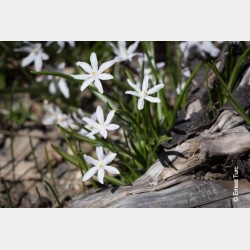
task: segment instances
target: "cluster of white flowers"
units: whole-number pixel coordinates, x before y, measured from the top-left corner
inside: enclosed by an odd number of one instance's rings
[[[44,51],[41,43],[33,43],[25,42],[25,46],[20,48],[16,48],[15,51],[18,52],[24,52],[29,53],[27,57],[23,58],[21,61],[21,67],[25,67],[29,65],[34,61],[34,65],[35,71],[41,71],[43,67],[43,61],[45,61],[49,59],[49,57]],[[37,81],[41,81],[45,80],[49,81],[49,91],[51,94],[55,94],[58,90],[62,93],[64,97],[68,99],[70,97],[70,93],[66,80],[63,78],[51,76],[42,76],[44,77],[39,77],[38,76]],[[45,64],[45,68],[51,71],[58,72],[63,72],[65,68],[65,62],[62,62],[55,68],[51,66]],[[66,42],[58,41],[59,48],[58,53],[62,51],[64,47]],[[71,47],[75,47],[75,42],[71,41],[72,42],[68,42]],[[47,42],[46,45],[48,46],[53,42]]]
[[[95,134],[99,133],[102,137],[106,139],[108,135],[108,131],[113,130],[119,129],[119,125],[110,123],[114,116],[115,112],[115,110],[111,110],[108,114],[106,120],[104,120],[104,114],[102,109],[99,105],[96,110],[95,116],[90,118],[86,117],[83,117],[82,120],[89,124],[85,127],[93,130],[90,132],[85,134],[86,137],[93,138]],[[103,152],[103,150],[101,146],[97,146],[96,148],[96,152],[98,159],[98,161],[89,156],[85,155],[84,156],[84,157],[86,161],[94,166],[87,171],[83,177],[83,181],[85,181],[92,177],[98,170],[98,179],[101,184],[103,184],[103,181],[105,170],[113,174],[119,174],[119,172],[116,168],[106,165],[110,162],[115,158],[116,154],[112,153],[111,153],[107,156],[104,157]]]
[[[135,84],[128,80],[128,84],[134,89],[133,91],[129,90],[124,93],[138,97],[138,109],[141,110],[144,108],[144,101],[146,100],[153,103],[160,103],[160,98],[151,96],[164,87],[163,83],[156,85],[153,80],[147,58],[146,56],[135,52],[138,46],[139,42],[134,42],[127,49],[126,42],[118,42],[117,48],[112,42],[110,45],[116,55],[114,59],[103,63],[99,67],[96,54],[91,52],[90,59],[90,64],[82,61],[77,62],[76,65],[81,67],[86,73],[71,76],[78,80],[84,80],[79,90],[84,91],[89,85],[93,84],[97,89],[100,94],[104,93],[103,87],[101,81],[109,80],[113,79],[113,75],[104,72],[115,64],[124,61],[130,61],[136,56],[138,56],[138,61],[141,71],[142,63],[142,59],[144,62],[144,74],[145,76],[142,84],[139,83]],[[59,107],[51,104],[45,105],[46,115],[42,122],[47,126],[57,124],[65,128],[78,129],[80,134],[90,138],[91,139],[96,139],[94,135],[98,134],[105,139],[108,137],[108,131],[118,130],[120,126],[111,122],[115,114],[115,110],[111,110],[107,115],[106,119],[104,119],[104,113],[101,106],[97,106],[96,111],[90,118],[84,115],[83,111],[79,110],[72,114],[73,120],[70,115],[63,114]],[[86,155],[84,157],[85,161],[95,166],[87,171],[83,177],[83,181],[86,181],[98,172],[98,181],[103,184],[104,175],[106,171],[112,174],[119,174],[119,172],[116,168],[106,165],[116,157],[116,154],[111,152],[106,156],[103,152],[103,148],[98,144],[96,148],[96,153],[98,160]],[[46,80],[49,80],[49,92],[54,95],[58,90],[63,94],[65,98],[69,98],[70,93],[66,82],[63,78],[51,76],[46,76]],[[57,72],[63,72],[65,68],[65,63],[60,63],[56,69],[49,66],[45,67],[48,69]],[[59,47],[58,53],[60,53],[65,46],[65,42],[57,42]],[[159,65],[153,61],[153,65],[157,68],[164,66],[163,64]],[[40,49],[43,54],[41,44],[35,45]],[[149,89],[149,79],[152,83],[153,87]],[[81,125],[85,125],[80,127],[75,124],[75,120]],[[74,43],[69,42],[69,46],[73,47]],[[47,47],[53,42],[47,42]],[[84,118],[80,120],[79,116]],[[38,69],[41,70],[42,66]]]
[[[99,66],[96,54],[93,52],[90,56],[90,63],[79,61],[75,64],[81,68],[86,73],[70,75],[75,79],[84,81],[79,90],[84,91],[90,85],[94,85],[100,94],[105,93],[101,81],[112,80],[113,76],[105,71],[117,63],[127,61],[131,62],[133,58],[137,56],[138,60],[138,73],[143,67],[144,71],[140,73],[145,76],[141,83],[139,82],[134,83],[128,79],[128,85],[134,90],[128,90],[124,93],[138,97],[138,102],[137,107],[140,112],[144,107],[145,100],[152,103],[159,103],[162,101],[155,94],[165,87],[161,80],[158,85],[153,77],[150,63],[158,70],[166,66],[164,62],[156,63],[149,50],[148,54],[151,59],[149,64],[148,57],[144,54],[136,52],[139,42],[135,42],[127,47],[126,42],[120,41],[117,46],[113,43],[109,43],[115,55],[114,59],[103,63]],[[46,126],[57,124],[67,129],[70,128],[76,130],[82,135],[94,140],[97,133],[106,140],[108,136],[108,131],[118,130],[120,126],[111,122],[115,114],[115,110],[110,110],[105,120],[103,110],[101,106],[97,106],[96,111],[93,115],[86,116],[80,109],[70,115],[64,114],[58,106],[51,104],[46,104],[44,107],[46,114],[42,122]],[[97,160],[84,154],[84,160],[94,166],[87,171],[83,177],[83,181],[86,181],[97,173],[98,181],[103,184],[104,175],[106,171],[112,174],[120,174],[117,169],[108,165],[117,155],[111,152],[107,155],[103,154],[103,149],[101,145],[97,145],[96,150]],[[29,53],[30,54],[21,61],[21,65],[24,67],[34,62],[35,71],[41,71],[43,65],[43,61],[48,60],[49,56],[44,52],[41,43],[26,43],[27,46],[15,50]],[[190,50],[195,47],[204,58],[207,53],[214,57],[218,55],[218,49],[210,42],[188,42],[179,44],[185,60],[189,57]],[[45,76],[46,80],[49,81],[49,93],[54,94],[59,90],[65,98],[70,98],[70,92],[66,81],[64,78],[52,76]],[[45,65],[46,69],[56,72],[62,72],[66,69],[64,61],[55,68]],[[179,95],[184,84],[184,80],[190,76],[189,70],[183,70],[183,80],[176,90]],[[59,48],[57,53],[61,52],[67,42],[72,49],[76,44],[73,42],[68,42],[58,41],[57,43]],[[47,42],[46,46],[50,45],[54,42]],[[153,86],[149,87],[150,83]]]
[[[59,77],[50,75],[44,75],[46,76],[41,76],[37,77],[37,81],[39,82],[44,81],[48,81],[49,83],[49,91],[51,94],[55,94],[59,91],[61,92],[63,96],[67,99],[70,97],[70,93],[69,88],[67,82],[64,78]],[[58,64],[56,68],[49,66],[45,66],[45,69],[48,69],[49,71],[58,72],[64,72],[66,64],[64,63],[66,62],[61,62],[63,63]]]

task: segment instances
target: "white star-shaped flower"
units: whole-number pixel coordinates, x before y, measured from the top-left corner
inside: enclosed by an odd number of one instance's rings
[[[45,104],[44,107],[45,112],[46,112],[45,116],[42,121],[43,125],[49,126],[51,125],[58,124],[62,127],[66,129],[70,128],[69,127],[73,129],[78,129],[78,126],[74,124],[74,121],[69,115],[62,113],[61,109],[55,105],[51,104]]]
[[[49,81],[49,92],[52,94],[56,94],[59,90],[63,95],[64,97],[68,99],[70,96],[70,92],[68,87],[67,82],[64,78],[50,75],[43,75],[45,76],[40,76],[35,79],[39,82],[45,81]],[[55,68],[48,65],[45,66],[45,70],[47,70],[57,72],[64,72],[65,68],[65,62],[62,62]]]
[[[91,53],[90,59],[91,65],[91,67],[88,63],[84,62],[77,62],[76,64],[82,68],[82,69],[88,73],[88,74],[75,75],[71,75],[76,79],[81,80],[85,80],[82,85],[81,87],[81,91],[85,90],[93,81],[95,86],[101,94],[103,94],[103,89],[102,84],[100,80],[108,80],[113,79],[113,75],[106,73],[102,73],[116,62],[113,60],[104,63],[98,68],[98,63],[97,58],[95,53]]]
[[[156,85],[150,89],[148,91],[148,85],[149,77],[147,76],[145,76],[143,81],[142,88],[141,90],[136,84],[132,83],[129,79],[127,80],[129,84],[135,91],[126,91],[125,94],[128,94],[133,95],[139,97],[138,104],[138,109],[141,110],[144,108],[144,100],[146,100],[153,103],[158,103],[162,101],[159,98],[150,96],[151,95],[155,93],[164,87],[164,84],[160,84]]]
[[[127,61],[127,60],[131,61],[131,60],[134,56],[139,55],[138,53],[134,53],[137,48],[139,43],[138,41],[132,44],[128,47],[128,50],[126,47],[126,42],[124,41],[118,41],[118,47],[117,47],[112,43],[110,43],[110,47],[111,46],[113,51],[116,55],[115,59],[113,59],[117,62]]]
[[[84,155],[84,159],[89,163],[95,166],[91,168],[90,168],[84,175],[82,180],[85,182],[98,172],[97,178],[98,176],[98,180],[101,184],[105,183],[103,181],[105,173],[105,171],[106,171],[112,174],[120,174],[119,170],[116,168],[112,166],[106,165],[109,163],[112,161],[113,161],[117,154],[115,153],[109,153],[108,155],[104,155],[102,146],[98,145],[97,144],[96,150],[97,160],[88,155]]]
[[[89,125],[92,127],[92,131],[85,136],[90,137],[98,133],[100,133],[102,137],[106,139],[108,134],[107,131],[110,130],[115,130],[119,128],[119,125],[114,124],[110,124],[111,120],[112,120],[115,113],[115,110],[112,110],[108,113],[106,121],[104,121],[104,115],[101,106],[98,106],[96,110],[96,114],[97,122],[87,117],[83,117],[82,119]]]
[[[32,43],[26,43],[29,45],[19,48],[15,49],[15,51],[20,52],[26,52],[30,54],[27,57],[23,58],[21,62],[21,66],[24,67],[34,62],[34,66],[36,71],[41,71],[41,70],[43,66],[43,61],[48,60],[49,58],[49,56],[45,53],[43,51],[42,44],[40,43],[30,44]]]

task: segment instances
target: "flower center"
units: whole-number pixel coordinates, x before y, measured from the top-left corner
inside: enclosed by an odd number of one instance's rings
[[[101,162],[98,162],[98,167],[101,168],[105,165]]]
[[[145,97],[147,95],[147,91],[142,91],[142,95]]]
[[[57,117],[57,123],[59,123],[63,122],[64,118],[62,114],[58,114]]]
[[[127,58],[128,54],[127,50],[124,50],[122,53],[122,57],[125,58]]]
[[[98,127],[101,129],[104,127],[104,123],[99,123]]]
[[[33,53],[37,55],[39,53],[39,49],[35,48],[32,49]]]
[[[91,73],[92,77],[97,77],[97,72],[96,71],[92,71]]]

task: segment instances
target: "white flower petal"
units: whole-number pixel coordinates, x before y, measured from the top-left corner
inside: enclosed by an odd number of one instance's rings
[[[103,72],[110,67],[115,63],[115,60],[110,60],[110,61],[103,63],[100,67],[98,71],[98,73],[102,73]]]
[[[97,58],[95,53],[91,53],[90,60],[92,68],[94,71],[98,71],[98,63]]]
[[[90,164],[94,165],[98,165],[98,160],[97,160],[90,156],[86,155],[84,155],[84,157],[85,161],[89,163]]]
[[[156,67],[157,69],[161,69],[165,67],[166,63],[164,62],[158,62],[160,63],[156,63]]]
[[[124,41],[118,41],[118,45],[120,52],[122,52],[126,50],[126,42]]]
[[[92,68],[88,63],[84,62],[77,62],[76,65],[81,67],[85,72],[90,73],[94,70]]]
[[[34,64],[36,72],[37,71],[41,71],[43,64],[43,63],[42,59],[40,55],[37,55],[35,58],[35,63]]]
[[[103,90],[102,84],[100,80],[97,78],[96,78],[94,82],[95,87],[97,88],[100,94],[103,94],[104,91]]]
[[[56,92],[56,86],[55,82],[52,81],[49,86],[49,91],[51,94],[55,94]]]
[[[99,129],[93,129],[90,133],[86,134],[86,138],[87,137],[91,139],[95,139],[93,135],[97,134],[98,132],[99,134]]]
[[[115,112],[115,110],[111,110],[108,114],[105,122],[104,123],[106,126],[110,123],[114,116]]]
[[[117,56],[114,58],[115,62],[118,62],[116,63],[124,61],[124,58],[121,56]]]
[[[34,43],[36,44],[27,43],[29,44],[35,49],[41,51],[42,45],[41,43]]]
[[[69,44],[71,48],[75,47],[75,41],[68,41]]]
[[[164,87],[164,84],[160,84],[156,85],[147,91],[147,94],[150,95],[155,93]]]
[[[141,96],[141,94],[135,91],[126,91],[125,94],[128,94],[139,97]]]
[[[41,55],[42,60],[48,60],[49,58],[49,56],[45,53],[42,52]]]
[[[95,128],[99,127],[98,126],[98,124],[94,121],[91,119],[87,117],[83,117],[82,120],[86,122],[88,124]]]
[[[45,45],[48,46],[49,46],[54,42],[52,41],[47,41]]]
[[[14,49],[15,52],[25,52],[30,53],[32,50],[33,49],[29,46],[25,46],[23,47]]]
[[[119,170],[117,168],[110,166],[105,166],[104,169],[110,173],[113,174],[120,174]]]
[[[179,45],[181,52],[184,52],[187,47],[187,42],[181,42]]]
[[[21,64],[22,67],[25,67],[30,64],[35,60],[35,56],[34,53],[30,53],[28,56],[22,59]]]
[[[104,116],[103,111],[101,107],[102,106],[98,106],[96,110],[96,116],[99,123],[104,123]]]
[[[91,76],[86,74],[81,74],[77,75],[71,75],[72,77],[78,80],[85,80],[91,78]]]
[[[133,60],[131,59],[135,56],[140,55],[139,53],[131,53],[133,54],[128,54],[128,60],[131,61]]]
[[[61,92],[64,96],[64,97],[68,99],[70,96],[70,94],[68,86],[65,79],[61,78],[58,83],[58,86]]]
[[[96,175],[97,170],[98,172],[98,167],[93,167],[89,169],[85,174],[82,179],[84,182],[91,178],[95,173]]]
[[[109,43],[112,48],[113,51],[118,57],[120,53],[116,46],[111,42]]]
[[[144,97],[140,97],[138,101],[138,109],[141,110],[144,108]]]
[[[66,63],[65,62],[61,62],[63,63],[58,64],[57,68],[59,71],[63,71],[65,69]]]
[[[98,77],[100,80],[108,80],[113,79],[113,76],[111,74],[103,73],[101,74],[99,74]]]
[[[111,153],[109,154],[104,158],[102,162],[103,162],[104,165],[106,165],[111,162],[113,161],[117,154],[115,153]]]
[[[119,128],[120,126],[116,124],[110,124],[106,126],[106,129],[109,130],[115,130]]]
[[[98,145],[96,148],[96,154],[99,161],[102,161],[104,156],[103,151],[103,150],[102,146]]]
[[[58,51],[56,52],[58,53],[62,53],[60,52],[64,49],[65,45],[65,42],[63,41],[57,41],[57,43],[59,47]]]
[[[208,53],[213,57],[217,57],[220,51],[217,47],[215,47],[213,43],[209,41],[205,41],[203,42],[202,42],[201,46],[200,44],[201,49]]]
[[[156,97],[146,96],[145,99],[150,102],[155,103],[159,103],[162,101],[160,99]]]
[[[45,117],[42,121],[43,125],[47,125],[46,126],[55,124],[56,120],[56,116],[48,116],[50,117]]]
[[[81,86],[80,90],[83,91],[94,81],[94,78],[90,78],[86,80],[86,82],[85,80]]]
[[[104,176],[104,169],[99,169],[98,172],[98,180],[101,184],[105,183],[103,182]]]
[[[146,75],[143,80],[142,89],[142,91],[146,92],[148,89],[148,83],[149,79],[148,75]]]
[[[127,52],[128,50],[128,54],[132,54],[136,49],[138,46],[139,42],[138,41],[134,43],[129,46]]]
[[[103,129],[99,130],[99,132],[102,136],[102,137],[106,139],[108,134],[106,129]]]
[[[135,90],[140,93],[141,91],[138,86],[133,83],[128,79],[127,80],[128,84]]]

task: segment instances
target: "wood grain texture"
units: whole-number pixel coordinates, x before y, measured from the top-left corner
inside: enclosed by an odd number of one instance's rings
[[[87,195],[80,196],[71,201],[68,207],[106,207],[117,208],[121,207],[126,208],[141,208],[145,207],[152,208],[176,208],[209,207],[250,207],[250,183],[246,180],[239,181],[239,198],[238,202],[233,202],[233,197],[234,185],[233,181],[209,180],[211,181],[190,180],[190,179],[170,187],[165,187],[161,189],[149,188],[148,190],[146,187],[136,191],[133,187],[121,187],[116,190],[108,189],[101,192],[98,192]]]

